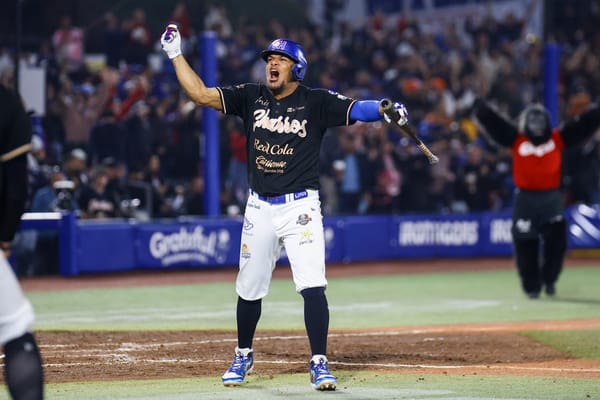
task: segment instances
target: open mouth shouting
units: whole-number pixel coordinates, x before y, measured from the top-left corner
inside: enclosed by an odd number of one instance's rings
[[[271,68],[268,72],[268,78],[269,82],[276,82],[279,78],[280,74],[278,70],[274,68]]]

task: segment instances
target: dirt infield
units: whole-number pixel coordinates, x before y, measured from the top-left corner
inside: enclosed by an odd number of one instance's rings
[[[369,370],[419,374],[499,375],[505,374],[562,377],[600,378],[600,361],[577,360],[552,348],[544,346],[516,332],[524,330],[557,330],[600,329],[600,319],[486,324],[464,324],[444,326],[406,327],[353,331],[331,331],[329,345],[329,356],[333,370]],[[39,331],[37,335],[44,360],[46,380],[53,383],[64,382],[214,376],[216,380],[229,365],[236,340],[235,331],[167,331],[103,332]],[[27,279],[22,282],[25,290],[30,291],[103,287],[233,281],[236,269],[211,271],[177,271],[68,278],[52,277]],[[269,331],[258,331],[254,345],[256,356],[255,373],[266,375],[307,371],[308,342],[304,331]],[[486,260],[359,264],[328,267],[328,277],[368,274],[413,273],[502,268],[512,268],[512,261],[508,259]],[[289,269],[277,269],[275,278],[289,278]]]
[[[600,320],[584,320],[555,323],[501,324],[469,325],[390,329],[379,331],[332,331],[330,336],[329,355],[333,370],[373,370],[399,373],[428,374],[497,375],[507,374],[540,376],[600,378],[600,361],[584,361],[575,359],[514,332],[521,329],[577,329],[583,327],[600,328]],[[37,333],[45,364],[47,382],[96,381],[130,379],[174,378],[208,376],[219,377],[229,364],[235,342],[235,333],[230,331],[87,332],[44,331]],[[267,331],[257,335],[254,346],[256,357],[255,372],[261,375],[306,372],[309,350],[304,331]]]

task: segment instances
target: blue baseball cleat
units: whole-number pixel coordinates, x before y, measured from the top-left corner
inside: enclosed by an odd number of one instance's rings
[[[224,386],[232,387],[233,386],[238,386],[242,384],[246,375],[251,373],[253,368],[253,353],[252,349],[240,349],[236,347],[234,357],[231,365],[221,378]]]
[[[331,375],[327,358],[323,355],[316,355],[312,357],[310,364],[310,373],[311,385],[314,389],[322,391],[328,391],[336,389],[337,380],[335,376]]]

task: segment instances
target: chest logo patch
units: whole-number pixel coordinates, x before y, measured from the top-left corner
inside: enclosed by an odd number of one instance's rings
[[[274,133],[296,134],[299,137],[303,138],[307,136],[306,126],[307,122],[306,118],[301,121],[287,117],[280,116],[277,118],[270,118],[270,110],[260,109],[254,111],[254,121],[253,128],[254,132],[258,127]]]
[[[532,155],[538,157],[542,157],[546,154],[550,153],[556,149],[556,143],[552,140],[550,140],[537,146],[534,145],[530,142],[524,142],[519,145],[518,150],[518,154],[524,157],[530,156]]]

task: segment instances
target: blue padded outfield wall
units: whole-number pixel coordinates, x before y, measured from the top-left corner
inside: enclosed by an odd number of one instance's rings
[[[58,233],[60,274],[66,276],[83,274],[148,269],[229,267],[237,265],[240,248],[240,233],[243,226],[243,219],[219,218],[187,218],[174,221],[141,222],[118,220],[78,220],[71,214],[48,213],[42,214],[25,214],[21,229],[56,229]],[[484,213],[476,214],[330,217],[324,219],[327,262],[344,262],[402,259],[491,257],[512,255],[510,228],[511,224],[510,211],[499,213]],[[578,205],[566,209],[570,249],[600,249],[600,205]],[[285,251],[281,251],[281,263],[287,262]]]

